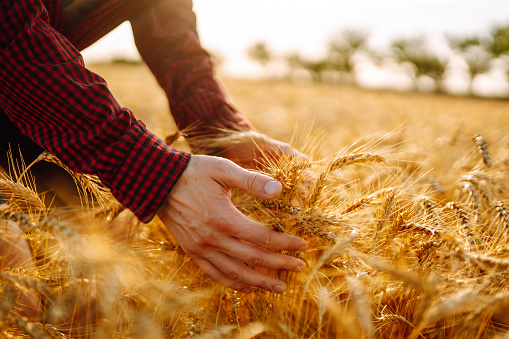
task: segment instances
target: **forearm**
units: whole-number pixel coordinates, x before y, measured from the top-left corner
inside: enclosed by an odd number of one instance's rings
[[[196,19],[192,9],[192,0],[183,1],[155,1],[140,14],[131,20],[137,46],[142,56],[165,91],[169,101],[172,114],[181,130],[191,125],[195,127],[188,133],[191,137],[217,134],[222,129],[254,129],[249,121],[235,109],[215,79],[210,56],[201,46],[196,29]]]
[[[78,52],[67,40],[49,26],[44,8],[40,2],[34,0],[0,5],[0,105],[22,132],[44,148],[56,155],[68,166],[76,172],[97,174],[104,183],[121,203],[135,212],[142,221],[150,220],[178,179],[188,162],[189,155],[170,148],[146,129],[144,124],[136,119],[128,109],[120,107],[113,97],[103,79],[85,68]]]

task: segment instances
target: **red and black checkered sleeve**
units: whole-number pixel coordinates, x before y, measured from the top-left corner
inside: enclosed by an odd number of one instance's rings
[[[249,121],[230,103],[222,89],[215,80],[210,56],[201,46],[196,28],[196,18],[192,8],[192,0],[174,0],[168,1],[148,0],[152,2],[143,12],[131,19],[136,44],[140,53],[164,90],[169,100],[172,114],[181,129],[194,124],[197,128],[190,132],[192,136],[217,134],[220,129],[254,129]]]
[[[103,79],[85,68],[80,54],[67,39],[53,29],[48,23],[48,14],[40,0],[9,0],[0,2],[0,104],[2,108],[23,132],[37,143],[60,158],[64,163],[77,172],[97,174],[118,200],[137,215],[140,220],[147,222],[153,217],[189,162],[189,154],[171,148],[149,131],[142,122],[137,120],[128,109],[120,107],[113,97]]]

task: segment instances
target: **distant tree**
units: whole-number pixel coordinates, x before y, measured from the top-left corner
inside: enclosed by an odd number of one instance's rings
[[[417,76],[425,75],[433,79],[436,85],[436,92],[442,93],[446,92],[446,89],[444,83],[447,66],[448,65],[447,61],[436,56],[432,54],[424,53],[419,55],[415,55],[411,62],[415,65],[417,72]]]
[[[509,25],[504,26],[495,26],[491,31],[490,37],[490,41],[488,44],[488,51],[495,57],[505,56],[509,56]]]
[[[470,78],[469,90],[469,94],[473,96],[473,82],[478,75],[486,73],[491,70],[494,54],[490,50],[490,43],[489,41],[478,36],[472,36],[468,37],[463,37],[457,38],[453,37],[449,37],[449,43],[452,49],[461,55],[467,65]]]
[[[472,85],[473,85],[473,81],[478,75],[488,73],[491,69],[492,61],[493,59],[492,54],[488,53],[484,48],[480,46],[475,46],[477,47],[472,47],[467,51],[463,53],[463,57],[467,64],[471,81],[469,91],[470,94],[473,94]]]
[[[490,38],[487,49],[493,56],[495,58],[501,59],[505,68],[507,82],[509,83],[509,24],[504,26],[496,26],[491,30],[490,34]]]
[[[350,78],[353,84],[356,84],[354,55],[361,50],[365,50],[369,36],[366,32],[358,30],[347,29],[340,32],[331,38],[328,44],[328,54],[327,58],[330,69],[347,74]]]
[[[295,52],[288,55],[285,59],[289,69],[293,72],[298,69],[302,69],[308,72],[311,76],[313,81],[319,83],[323,82],[323,73],[331,68],[327,60],[322,59],[314,60],[302,57],[299,52]]]
[[[256,42],[247,49],[247,54],[249,58],[265,67],[266,67],[268,63],[272,60],[272,53],[269,48],[266,42],[262,41],[257,41],[259,42]]]
[[[302,68],[306,70],[311,74],[313,81],[319,83],[323,82],[323,76],[324,72],[331,68],[327,60],[302,60],[301,62]]]
[[[481,46],[485,40],[482,39],[478,36],[470,36],[459,38],[458,38],[450,36],[448,37],[450,46],[454,49],[463,52],[467,51],[470,48],[474,46]]]
[[[302,68],[302,59],[299,52],[293,52],[285,56],[285,61],[288,67],[290,73],[288,78],[292,79],[294,74],[298,69]]]
[[[140,59],[129,58],[123,57],[114,57],[111,61],[112,64],[116,64],[133,65],[139,65],[143,63],[144,62]]]
[[[411,58],[409,54],[416,54],[408,52],[417,49],[422,43],[421,39],[414,38],[412,39],[398,39],[391,42],[390,47],[392,54],[398,63],[402,64],[406,63],[412,65],[412,69],[414,73],[409,75],[414,81],[414,86],[417,90],[417,77],[415,73],[415,64],[414,66],[410,60]]]
[[[301,57],[299,52],[293,52],[289,54],[285,58],[288,65],[291,69],[296,69],[301,67],[302,63],[302,57]]]
[[[399,39],[392,42],[391,47],[396,58],[401,63],[407,63],[411,64],[414,70],[413,78],[417,87],[417,80],[422,76],[427,76],[436,82],[436,92],[444,92],[446,91],[444,83],[448,61],[432,53],[426,46],[425,40],[422,38],[415,38],[411,39]]]

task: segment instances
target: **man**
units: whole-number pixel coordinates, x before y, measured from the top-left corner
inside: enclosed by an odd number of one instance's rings
[[[86,69],[78,51],[90,45],[125,20],[130,20],[138,49],[167,95],[173,115],[180,129],[195,123],[201,127],[191,136],[212,135],[220,129],[253,128],[249,122],[228,103],[223,92],[214,80],[209,55],[200,47],[191,0],[5,0],[0,3],[0,108],[4,126],[13,123],[8,135],[23,133],[10,144],[20,143],[37,154],[45,148],[76,172],[96,174],[122,204],[133,211],[142,222],[149,222],[157,213],[185,251],[213,281],[246,293],[254,286],[282,294],[286,288],[283,282],[247,267],[251,266],[299,271],[305,266],[300,260],[270,251],[275,250],[300,251],[307,247],[302,239],[279,233],[246,217],[233,206],[230,200],[230,188],[237,187],[265,200],[274,198],[281,192],[281,184],[267,176],[248,171],[225,159],[207,156],[195,156],[169,147],[137,120],[129,109],[120,107],[113,97],[102,78]],[[262,145],[247,143],[239,145],[225,153],[226,157],[241,162],[255,156],[257,146],[270,153],[294,152],[288,145],[269,139]]]

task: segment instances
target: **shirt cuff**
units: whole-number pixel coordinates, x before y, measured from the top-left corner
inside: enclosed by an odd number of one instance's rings
[[[167,146],[162,140],[146,129],[142,122],[136,120],[122,142],[125,153],[123,155],[124,160],[119,166],[118,171],[112,178],[101,178],[106,186],[110,187],[112,193],[120,203],[131,210],[144,223],[151,221],[180,177],[190,161],[190,154]]]

